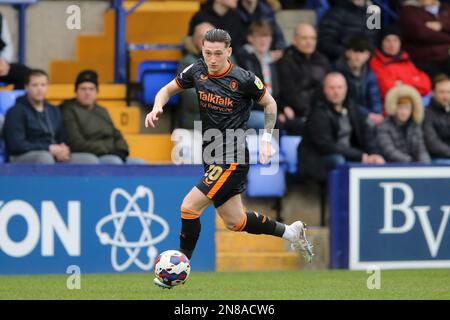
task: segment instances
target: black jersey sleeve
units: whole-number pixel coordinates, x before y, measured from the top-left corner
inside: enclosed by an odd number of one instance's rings
[[[262,81],[254,73],[250,72],[247,71],[244,77],[244,87],[245,93],[249,95],[251,98],[257,102],[261,101],[261,100],[266,93],[266,89]]]
[[[193,63],[185,68],[181,73],[179,73],[175,80],[177,84],[180,88],[185,89],[193,88],[194,86],[194,75],[195,63]]]

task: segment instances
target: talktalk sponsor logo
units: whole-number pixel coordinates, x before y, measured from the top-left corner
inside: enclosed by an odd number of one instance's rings
[[[200,100],[218,105],[228,107],[233,107],[233,100],[227,97],[228,98],[224,98],[218,95],[215,95],[211,93],[206,93],[202,91],[199,91],[199,94]]]

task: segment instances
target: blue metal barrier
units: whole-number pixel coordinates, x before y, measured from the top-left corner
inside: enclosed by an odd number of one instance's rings
[[[8,4],[13,5],[18,12],[18,60],[20,64],[25,64],[26,60],[26,12],[29,5],[37,3],[38,0],[3,0],[1,4]]]

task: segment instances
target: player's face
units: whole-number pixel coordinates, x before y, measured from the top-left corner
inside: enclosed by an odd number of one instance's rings
[[[225,43],[221,42],[214,42],[204,41],[202,51],[204,59],[208,68],[208,72],[211,74],[219,74],[226,70],[228,59],[230,58],[232,50],[231,47],[226,48]]]
[[[38,101],[40,102],[44,100],[47,93],[48,87],[48,80],[46,76],[42,75],[36,75],[38,76],[33,76],[31,77],[28,85],[26,85],[27,94],[30,99],[34,101]]]
[[[436,84],[436,86],[433,92],[433,96],[436,101],[441,105],[445,107],[446,107],[450,106],[450,81],[444,81]]]
[[[77,89],[76,92],[76,98],[81,105],[87,106],[91,106],[95,103],[97,96],[97,90],[96,85],[90,82],[85,82],[80,84],[79,84]]]

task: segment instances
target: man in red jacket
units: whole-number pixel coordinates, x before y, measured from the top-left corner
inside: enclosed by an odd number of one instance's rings
[[[419,0],[417,4],[408,4],[403,6],[400,17],[400,24],[404,39],[404,48],[411,53],[412,58],[418,66],[429,74],[433,78],[438,74],[443,72],[450,76],[450,5],[446,3],[442,3],[438,0]]]
[[[410,85],[417,89],[422,96],[429,94],[431,90],[431,82],[429,76],[424,72],[417,68],[410,58],[408,53],[401,48],[402,44],[400,33],[398,29],[394,27],[389,27],[383,31],[379,48],[375,50],[374,56],[369,65],[376,75],[380,87],[380,91],[383,101],[387,92],[399,82]]]

